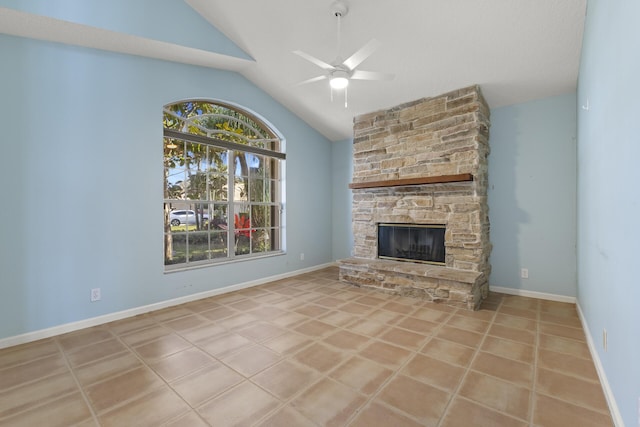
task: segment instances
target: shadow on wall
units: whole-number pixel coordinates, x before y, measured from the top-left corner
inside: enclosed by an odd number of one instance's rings
[[[505,107],[491,112],[491,120],[492,124],[490,137],[489,174],[488,198],[490,223],[490,237],[493,247],[490,258],[492,270],[489,280],[490,286],[505,287],[520,289],[524,287],[520,275],[523,264],[519,246],[519,240],[523,225],[531,221],[530,215],[524,210],[519,207],[517,193],[517,174],[519,147],[517,142],[520,138],[518,123],[520,119],[521,111],[517,109]]]

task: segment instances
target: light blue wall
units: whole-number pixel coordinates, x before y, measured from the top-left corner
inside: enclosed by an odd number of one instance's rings
[[[491,110],[491,124],[489,168],[489,212],[491,228],[490,236],[493,246],[490,260],[492,269],[489,285],[566,296],[576,296],[576,104],[576,94],[569,94]],[[521,279],[521,268],[528,268],[529,279]]]
[[[239,74],[9,36],[0,36],[0,115],[3,121],[0,176],[3,207],[0,211],[0,339],[37,330],[326,263],[332,261],[331,210],[331,143]],[[194,97],[220,99],[239,104],[266,117],[286,139],[287,156],[286,179],[286,255],[169,274],[163,274],[162,155],[162,107],[169,102]],[[102,288],[102,302],[89,303],[89,291],[96,287]],[[305,251],[305,261],[300,260],[299,253]]]
[[[252,58],[198,14],[183,1],[173,0],[113,0],[105,1],[67,0],[0,0],[0,6],[38,15],[47,16],[56,19],[161,41],[209,51],[244,59]]]
[[[589,105],[589,110],[578,109],[578,299],[625,425],[634,427],[638,422],[640,387],[640,279],[635,265],[639,263],[640,249],[640,167],[640,113],[638,83],[640,72],[640,28],[637,23],[640,12],[640,2],[628,0],[589,0],[578,87],[578,100],[580,107]],[[605,327],[608,333],[608,352],[602,350],[602,331]]]
[[[492,251],[491,260],[492,266],[491,285],[564,296],[576,296],[576,97],[574,93],[492,110],[489,166],[490,188],[489,193]],[[351,190],[345,191],[352,176],[352,139],[334,143],[332,147],[334,192],[333,199],[333,253],[336,260],[350,256],[353,245],[351,222]],[[529,279],[520,279],[520,267],[529,268]]]
[[[332,244],[334,261],[335,260],[351,257],[354,242],[351,217],[352,207],[352,190],[347,187],[352,180],[353,164],[353,139],[342,140],[332,144],[332,183],[333,187],[332,210],[333,225],[332,230],[333,241]]]

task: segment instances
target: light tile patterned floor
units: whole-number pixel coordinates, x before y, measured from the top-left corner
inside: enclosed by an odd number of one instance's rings
[[[613,425],[574,305],[492,293],[480,311],[472,312],[406,298],[385,295],[341,284],[334,267],[261,286],[215,297],[0,351],[0,426],[285,426],[570,426],[609,426]]]

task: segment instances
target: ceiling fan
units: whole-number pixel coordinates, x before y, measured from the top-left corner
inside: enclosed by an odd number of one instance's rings
[[[350,80],[393,80],[394,74],[360,70],[356,68],[375,51],[380,46],[380,42],[374,39],[371,40],[348,58],[343,61],[340,56],[340,32],[341,18],[347,15],[348,8],[345,2],[341,0],[338,0],[331,4],[330,13],[337,18],[337,57],[330,64],[300,50],[293,51],[293,53],[325,70],[325,74],[300,82],[299,85],[305,84],[328,79],[331,87],[331,96],[333,100],[333,90],[345,89],[345,109],[347,106],[347,97],[346,90]]]

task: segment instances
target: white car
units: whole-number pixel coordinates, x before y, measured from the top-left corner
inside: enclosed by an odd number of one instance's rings
[[[173,226],[177,226],[183,224],[191,225],[196,224],[196,215],[195,211],[191,210],[175,210],[170,212],[170,224]],[[209,218],[208,214],[205,213],[201,218],[205,222],[207,222]]]

